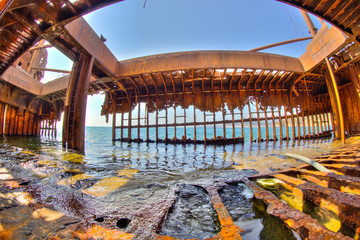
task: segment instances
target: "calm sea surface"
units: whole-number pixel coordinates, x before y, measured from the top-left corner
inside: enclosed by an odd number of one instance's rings
[[[202,170],[225,169],[241,166],[247,169],[253,169],[260,171],[270,168],[274,169],[288,167],[298,163],[294,160],[285,158],[282,154],[287,152],[296,153],[311,157],[324,153],[338,146],[339,143],[330,139],[291,141],[260,143],[250,144],[249,138],[250,130],[245,128],[244,134],[245,138],[245,144],[227,145],[223,146],[199,145],[190,144],[186,145],[177,145],[157,143],[132,143],[112,142],[111,137],[112,131],[111,127],[86,127],[85,140],[85,155],[72,154],[71,157],[77,157],[77,162],[81,163],[80,167],[87,173],[101,177],[106,176],[124,168],[136,169],[140,171],[167,171],[177,173],[184,173]],[[41,157],[57,160],[68,160],[70,154],[62,149],[61,142],[61,131],[58,131],[57,139],[44,137],[39,138],[27,137],[3,137],[1,142],[5,146],[10,146],[29,151]],[[181,139],[184,132],[184,128],[177,128],[177,137]],[[198,128],[196,137],[200,140],[203,135],[203,128]],[[187,127],[187,138],[192,138],[193,129]],[[159,138],[165,138],[165,130],[159,129]],[[208,128],[207,133],[209,138],[213,136],[213,128]],[[150,139],[155,139],[155,131],[150,128]],[[227,137],[232,137],[232,129],[227,127]],[[222,136],[223,127],[217,129],[217,136]],[[256,127],[253,131],[254,140],[258,136]],[[133,130],[132,134],[133,138],[137,138],[137,130]],[[173,137],[173,129],[169,129],[169,137]],[[117,138],[121,131],[117,130]],[[147,138],[142,133],[141,138]],[[265,136],[264,129],[261,137]],[[237,136],[242,135],[237,131]],[[126,130],[123,136],[127,136]],[[272,129],[268,129],[271,134]],[[285,127],[282,132],[285,133]]]

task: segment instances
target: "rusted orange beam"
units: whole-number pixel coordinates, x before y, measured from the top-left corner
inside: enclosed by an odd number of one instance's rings
[[[253,131],[252,126],[252,122],[251,118],[252,120],[251,113],[250,101],[249,99],[248,103],[249,117],[250,122],[249,120],[250,128],[250,141],[253,142]]]
[[[274,107],[271,107],[272,119],[273,133],[273,137],[274,143],[277,139],[276,132],[275,117],[274,111]]]
[[[258,143],[262,142],[261,141],[261,128],[260,124],[261,126],[259,112],[259,108],[257,100],[257,98],[255,102],[257,115],[258,129]]]
[[[324,226],[314,219],[298,210],[292,208],[287,204],[280,200],[274,195],[270,192],[263,189],[256,184],[248,180],[245,180],[245,183],[253,189],[255,193],[255,197],[265,202],[268,206],[266,210],[268,214],[275,216],[281,219],[288,226],[292,229],[299,234],[302,239],[317,240],[319,236],[330,239],[339,240],[349,240],[352,238],[344,236],[340,233],[336,233],[329,230]]]

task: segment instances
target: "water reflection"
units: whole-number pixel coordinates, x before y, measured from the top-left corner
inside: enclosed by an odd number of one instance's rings
[[[74,153],[65,152],[61,147],[59,140],[43,138],[25,137],[7,137],[2,140],[2,144],[19,147],[30,152],[24,152],[28,160],[32,153],[41,158],[48,158],[56,162],[57,165],[76,165],[84,170],[87,174],[101,177],[114,174],[118,169],[129,168],[138,169],[139,171],[156,170],[160,170],[181,173],[203,170],[228,169],[233,167],[238,170],[247,169],[255,169],[258,171],[265,171],[294,166],[300,164],[294,160],[281,157],[283,153],[289,152],[298,153],[308,157],[312,157],[328,151],[339,144],[329,139],[309,140],[289,142],[272,142],[256,144],[251,144],[247,143],[243,144],[219,146],[210,146],[187,144],[189,145],[177,145],[157,143],[133,143],[117,142],[113,144],[110,139],[111,133],[111,128],[102,128],[88,127],[86,133],[86,151],[84,156]],[[39,160],[33,155],[34,160]]]

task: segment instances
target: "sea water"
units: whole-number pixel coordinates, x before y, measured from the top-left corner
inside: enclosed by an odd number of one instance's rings
[[[191,184],[251,175],[256,173],[274,171],[303,164],[292,159],[285,157],[284,153],[296,153],[312,158],[337,147],[342,144],[330,138],[327,139],[254,143],[247,141],[243,144],[217,146],[209,145],[181,144],[177,145],[160,143],[138,143],[112,142],[112,127],[86,127],[85,140],[85,154],[80,154],[67,151],[62,148],[61,139],[61,130],[56,138],[42,137],[32,137],[2,136],[0,142],[0,166],[6,169],[17,179],[27,185],[30,189],[34,189],[37,201],[53,205],[57,210],[69,216],[78,217],[85,219],[97,216],[108,216],[125,212],[130,212],[135,215],[145,211],[149,212],[149,206],[156,206],[156,202],[161,198],[166,198],[166,191],[177,184]],[[243,221],[237,220],[242,227],[248,227],[252,237],[260,234],[263,229],[272,229],[261,225],[262,219],[255,224],[247,224]],[[232,128],[226,128],[227,136],[232,135]],[[244,134],[247,140],[250,129],[245,129]],[[183,128],[177,128],[177,133],[181,136]],[[220,136],[223,127],[215,129]],[[76,207],[72,202],[74,198],[78,199]],[[164,136],[164,130],[160,130],[159,137]],[[197,132],[199,139],[201,134],[200,127]],[[248,208],[245,212],[257,212]],[[257,134],[254,129],[254,139]],[[169,137],[172,130],[169,129]],[[155,132],[151,132],[153,138]]]

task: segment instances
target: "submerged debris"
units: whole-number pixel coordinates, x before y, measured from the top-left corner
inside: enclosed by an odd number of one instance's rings
[[[204,189],[197,186],[189,185],[185,185],[180,188],[176,201],[173,206],[170,208],[166,219],[157,234],[176,237],[185,239],[190,238],[206,239],[215,236],[220,230],[220,225],[217,214],[212,205],[210,199],[210,197]]]

